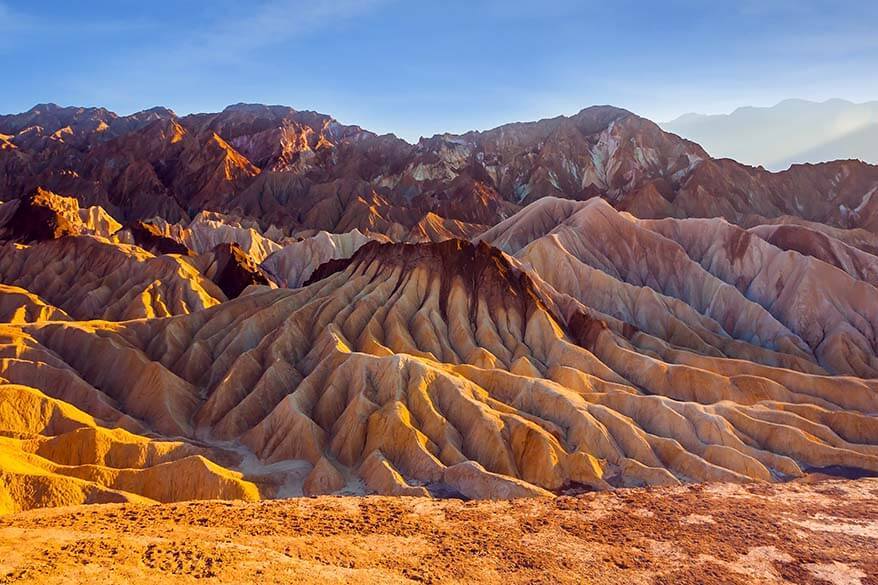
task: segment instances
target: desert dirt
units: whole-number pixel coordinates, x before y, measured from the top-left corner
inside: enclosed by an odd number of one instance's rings
[[[845,585],[878,585],[878,478],[789,484],[701,484],[510,501],[469,501],[390,497],[324,497],[255,502],[205,501],[153,505],[113,504],[34,510],[0,517],[0,583],[242,583],[246,582],[331,583],[617,583],[688,584],[799,583]]]

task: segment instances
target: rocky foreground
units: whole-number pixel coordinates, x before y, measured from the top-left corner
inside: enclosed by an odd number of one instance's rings
[[[684,584],[749,583],[878,584],[878,479],[811,483],[699,484],[663,488],[629,489],[567,497],[503,501],[471,501],[381,497],[326,497],[249,503],[213,501],[155,505],[116,504],[36,510],[0,517],[0,583],[163,583],[167,582],[426,583],[451,582]]]

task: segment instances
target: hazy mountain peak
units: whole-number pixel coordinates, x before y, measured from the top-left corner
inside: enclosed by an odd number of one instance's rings
[[[872,163],[878,162],[878,101],[857,104],[846,100],[835,98],[823,102],[795,99],[784,100],[771,107],[743,106],[728,114],[685,114],[672,121],[661,124],[663,128],[699,143],[713,156],[726,157],[753,165],[761,165],[773,170],[783,170],[796,163],[819,162],[841,159],[857,159]]]

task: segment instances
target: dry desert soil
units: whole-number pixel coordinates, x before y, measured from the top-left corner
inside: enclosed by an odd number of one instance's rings
[[[388,497],[324,497],[255,502],[207,501],[155,505],[113,504],[34,510],[0,517],[0,583],[241,583],[245,582],[330,583],[579,583],[672,584],[749,583],[878,584],[878,478],[779,484],[701,484],[509,501],[470,501]]]

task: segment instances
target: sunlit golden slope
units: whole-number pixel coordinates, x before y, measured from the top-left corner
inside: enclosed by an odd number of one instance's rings
[[[65,401],[49,397],[35,388],[12,384],[0,384],[0,425],[3,431],[0,441],[0,514],[29,508],[87,503],[135,501],[174,501],[184,499],[234,498],[257,499],[260,491],[253,484],[242,480],[241,475],[222,468],[205,457],[208,451],[183,442],[153,440],[119,428],[109,429],[101,425],[110,421],[99,421]],[[117,421],[131,428],[139,428],[138,423],[124,417]]]
[[[0,322],[16,324],[48,320],[68,320],[69,316],[62,310],[48,304],[38,296],[20,287],[0,284]]]
[[[40,242],[27,245],[10,242],[0,245],[0,280],[33,293],[75,318],[118,320],[149,317],[159,317],[190,312],[215,305],[225,299],[223,291],[182,258],[168,255],[155,256],[136,246],[115,243],[89,236],[78,236]]]
[[[255,455],[289,494],[364,490],[387,494],[461,494],[472,498],[542,495],[577,486],[595,488],[708,480],[739,481],[791,479],[813,468],[837,467],[878,472],[878,381],[826,375],[840,364],[808,343],[805,326],[750,298],[751,291],[715,266],[709,271],[693,259],[697,245],[662,236],[665,223],[639,222],[595,201],[552,208],[537,207],[516,220],[538,217],[541,221],[502,225],[487,234],[518,255],[531,274],[494,247],[457,240],[421,245],[367,243],[348,260],[330,261],[311,276],[314,284],[295,290],[258,290],[215,307],[167,319],[109,323],[46,322],[8,327],[3,331],[0,376],[101,419],[103,427],[125,426],[139,434],[154,432],[183,443],[213,445]],[[94,484],[154,498],[145,485],[104,473]],[[668,252],[639,263],[624,255],[662,245]],[[205,496],[181,488],[162,493],[165,500]],[[177,476],[159,464],[150,467],[156,478]],[[235,485],[226,471],[201,465]],[[249,472],[241,457],[226,464]]]

